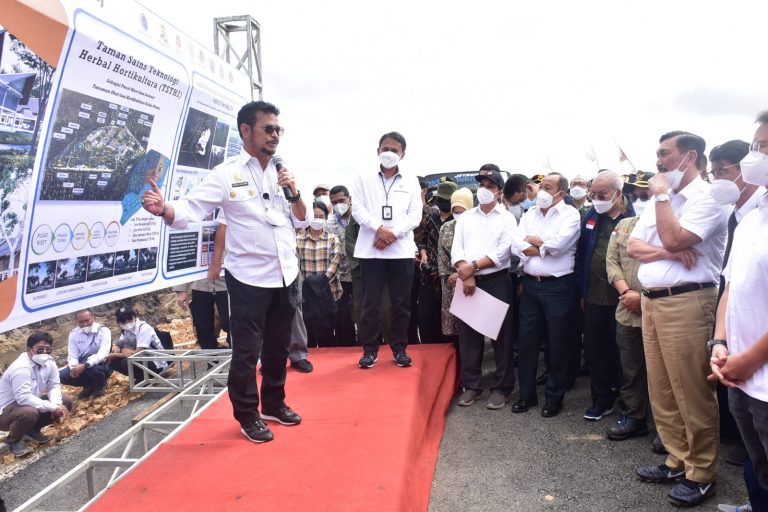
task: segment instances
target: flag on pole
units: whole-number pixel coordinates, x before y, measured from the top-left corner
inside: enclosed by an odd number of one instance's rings
[[[591,145],[590,144],[590,149],[587,153],[587,159],[593,162],[594,162],[598,169],[599,171],[600,167],[596,153],[593,146]]]
[[[544,168],[549,171],[552,172],[553,172],[553,168],[550,161],[548,157],[547,157],[543,164]]]
[[[618,148],[620,153],[619,156],[619,160],[620,160],[619,164],[620,166],[626,162],[631,168],[634,173],[636,169],[634,165],[620,146],[616,142],[617,148]]]

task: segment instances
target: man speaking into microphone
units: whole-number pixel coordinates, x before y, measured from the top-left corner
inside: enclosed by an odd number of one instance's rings
[[[221,207],[227,220],[225,275],[230,301],[230,323],[233,353],[228,380],[228,390],[235,418],[241,424],[241,432],[251,441],[260,443],[272,440],[274,435],[262,420],[273,421],[286,425],[297,425],[302,419],[285,404],[286,361],[289,353],[290,329],[297,305],[298,260],[296,254],[295,228],[308,227],[305,205],[301,199],[292,174],[275,153],[284,129],[278,123],[279,110],[270,103],[259,101],[246,104],[238,111],[237,121],[243,148],[238,156],[230,158],[208,175],[204,181],[181,200],[166,203],[156,183],[141,196],[144,210],[162,218],[172,228],[184,228],[191,222],[200,221],[216,208]],[[260,399],[256,381],[256,366],[260,356],[262,361],[261,414],[259,410]]]

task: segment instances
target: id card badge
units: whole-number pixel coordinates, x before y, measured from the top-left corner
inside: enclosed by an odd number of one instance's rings
[[[383,206],[382,207],[382,220],[392,220],[393,216],[393,213],[392,206],[385,205]]]

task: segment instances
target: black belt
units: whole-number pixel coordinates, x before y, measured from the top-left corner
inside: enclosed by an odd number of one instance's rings
[[[694,283],[672,287],[665,288],[654,290],[643,289],[642,294],[650,299],[660,298],[677,295],[693,291],[715,287],[716,283],[710,282],[708,283]]]
[[[524,276],[540,282],[558,279],[565,276],[537,276],[528,274],[524,274]]]
[[[503,276],[503,275],[508,274],[508,270],[504,269],[487,274],[479,275],[475,274],[474,277],[477,283],[491,279]]]

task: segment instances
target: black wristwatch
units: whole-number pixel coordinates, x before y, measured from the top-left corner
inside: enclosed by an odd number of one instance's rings
[[[723,339],[710,339],[707,343],[707,348],[710,354],[711,354],[713,349],[715,345],[722,345],[726,347],[727,347],[727,341]]]

